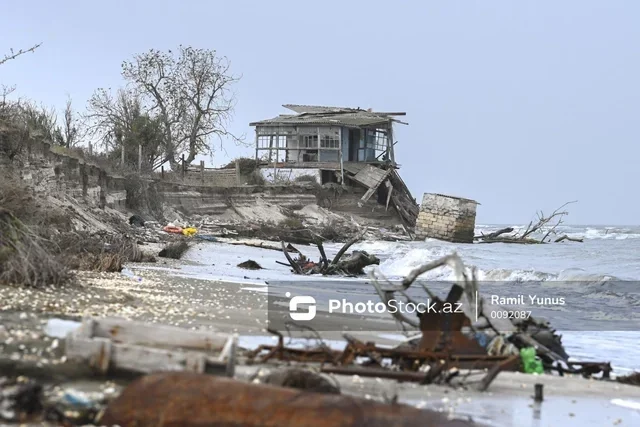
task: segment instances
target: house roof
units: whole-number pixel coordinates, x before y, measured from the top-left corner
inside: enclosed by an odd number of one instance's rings
[[[285,126],[308,125],[324,125],[335,126],[358,127],[378,125],[388,125],[394,122],[406,124],[390,116],[397,115],[404,113],[387,113],[375,112],[358,108],[301,105],[285,104],[284,107],[298,113],[296,114],[282,114],[274,118],[250,123],[250,126]]]

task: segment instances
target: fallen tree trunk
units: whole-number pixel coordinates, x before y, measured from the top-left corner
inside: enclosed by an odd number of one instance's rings
[[[474,237],[474,240],[483,239],[494,239],[501,235],[506,233],[510,233],[514,231],[513,227],[507,227],[486,235],[482,234]]]
[[[282,250],[289,264],[295,273],[305,275],[313,274],[357,276],[363,274],[363,269],[370,265],[379,265],[380,261],[376,256],[370,254],[365,251],[354,251],[349,255],[345,255],[346,251],[355,243],[361,239],[364,233],[361,233],[348,241],[339,251],[336,255],[333,260],[329,261],[327,257],[321,240],[317,238],[316,243],[320,255],[320,259],[317,263],[312,261],[300,252],[298,258],[293,259],[286,249],[285,241],[281,241]]]
[[[578,242],[582,243],[584,239],[580,238],[573,238],[566,235],[563,235],[563,236],[555,240],[555,243],[558,243],[563,241],[566,240],[574,242]]]
[[[503,243],[526,244],[539,244],[552,242],[549,236],[553,235],[557,235],[556,231],[557,227],[563,223],[563,217],[569,214],[565,211],[560,210],[568,205],[576,201],[566,203],[546,217],[542,212],[539,212],[537,222],[531,221],[523,233],[516,233],[512,235],[504,235],[515,230],[511,227],[507,227],[486,235],[482,234],[473,238],[480,243]],[[582,242],[582,239],[574,238],[570,238],[566,235],[554,240],[555,243],[567,240],[577,242]],[[533,238],[533,233],[542,233],[542,238]],[[555,217],[557,221],[552,223]]]

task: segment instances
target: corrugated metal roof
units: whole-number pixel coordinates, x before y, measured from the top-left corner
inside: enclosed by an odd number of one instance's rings
[[[341,126],[361,126],[389,124],[394,120],[391,118],[370,113],[361,112],[355,113],[325,114],[311,114],[305,113],[294,116],[288,115],[281,115],[274,118],[251,123],[250,126],[269,126],[292,125],[318,125]]]
[[[304,113],[316,114],[320,113],[335,112],[348,112],[367,111],[359,108],[340,107],[324,106],[303,105],[291,104],[284,104],[283,107],[293,111],[299,114]]]

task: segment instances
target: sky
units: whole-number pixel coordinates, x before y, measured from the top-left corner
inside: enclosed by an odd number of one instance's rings
[[[62,109],[69,95],[81,111],[95,89],[121,87],[120,62],[149,49],[171,50],[180,44],[215,50],[230,60],[232,72],[243,77],[236,86],[237,104],[231,130],[237,135],[246,134],[249,144],[253,142],[250,122],[270,118],[286,111],[280,106],[287,103],[372,108],[379,111],[406,111],[408,126],[395,126],[396,154],[402,176],[419,203],[427,191],[479,200],[477,223],[525,223],[539,210],[548,212],[573,199],[567,224],[640,224],[640,198],[638,194],[640,147],[640,2],[615,0],[463,1],[278,1],[106,1],[3,1],[0,17],[0,54],[42,42],[40,49],[0,66],[0,84],[16,85],[16,95]],[[216,144],[213,165],[221,165],[241,155],[253,156],[253,149],[227,142],[223,153]]]

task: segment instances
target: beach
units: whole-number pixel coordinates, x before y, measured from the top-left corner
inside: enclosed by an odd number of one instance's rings
[[[5,337],[2,352],[16,359],[34,359],[57,364],[62,356],[61,345],[53,343],[65,336],[51,328],[51,319],[79,320],[86,316],[117,317],[185,327],[238,333],[240,347],[250,350],[261,344],[275,344],[275,337],[267,333],[269,296],[280,298],[287,292],[312,294],[317,297],[321,323],[315,325],[323,339],[339,350],[345,331],[364,341],[374,341],[381,345],[395,345],[403,338],[389,315],[326,315],[322,299],[337,295],[352,298],[375,297],[369,278],[317,278],[301,280],[275,261],[284,259],[280,251],[220,243],[202,242],[193,246],[180,261],[160,258],[155,264],[129,264],[127,274],[79,272],[80,287],[35,290],[0,287],[1,314]],[[604,287],[607,304],[601,307],[606,316],[594,314],[589,302],[551,315],[554,324],[571,325],[569,321],[602,320],[603,326],[588,332],[584,327],[557,326],[570,356],[583,360],[612,361],[615,376],[639,369],[637,330],[632,330],[634,317],[618,316],[628,303],[632,308],[638,291],[631,279],[637,266],[629,263],[621,275],[628,279],[612,291],[606,287],[619,282],[606,276],[614,271],[597,271],[598,264],[591,262],[589,269],[567,271],[566,253],[596,250],[597,245],[633,246],[640,240],[613,238],[586,242],[583,246],[560,246],[561,254],[544,255],[553,259],[564,255],[566,268],[559,271],[549,261],[547,271],[522,268],[515,254],[524,249],[491,245],[473,247],[428,241],[411,243],[363,242],[354,247],[379,254],[382,263],[377,268],[391,278],[400,277],[416,265],[418,256],[424,261],[455,250],[466,260],[478,261],[483,255],[487,265],[504,265],[502,270],[478,267],[485,276],[504,275],[504,279],[480,282],[480,286],[514,288],[513,294],[540,286],[547,290],[560,288],[571,301],[576,298],[565,290],[568,273],[581,277],[579,288],[596,287],[580,294],[584,300]],[[343,392],[378,399],[397,394],[399,400],[420,407],[433,408],[490,425],[593,425],[634,425],[640,418],[640,412],[633,407],[640,402],[640,388],[616,383],[565,376],[537,375],[502,372],[484,393],[435,385],[424,386],[348,376],[337,376]],[[425,283],[439,291],[447,289],[448,272],[440,272],[441,276],[429,277]],[[545,400],[541,403],[533,403],[533,385],[544,384]],[[263,270],[242,270],[235,265],[248,259],[256,260]],[[255,372],[256,367],[239,367],[238,375],[248,377]],[[511,256],[499,259],[488,256],[490,251],[509,251]],[[508,280],[521,275],[535,275],[539,280]],[[526,254],[530,266],[545,262],[530,255]],[[328,244],[327,252],[330,257],[340,245]],[[313,255],[314,247],[300,246],[300,250]],[[605,258],[600,265],[611,262]]]

